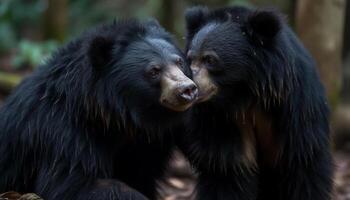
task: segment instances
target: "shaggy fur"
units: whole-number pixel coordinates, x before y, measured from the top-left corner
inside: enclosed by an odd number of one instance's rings
[[[210,79],[217,88],[217,93],[209,100],[195,106],[193,120],[187,127],[187,134],[182,144],[182,149],[199,173],[199,179],[197,187],[197,200],[255,200],[330,200],[332,187],[332,160],[330,152],[329,125],[329,111],[323,87],[319,79],[314,61],[278,13],[267,10],[257,10],[240,7],[230,7],[211,11],[202,7],[195,7],[186,12],[187,32],[187,54],[192,67],[200,66],[208,71]],[[202,57],[206,51],[217,56],[213,58]],[[193,73],[194,80],[202,78]],[[203,89],[198,82],[199,90]]]
[[[138,199],[155,198],[156,179],[161,177],[173,146],[171,135],[167,134],[173,125],[181,122],[186,117],[186,112],[174,112],[159,105],[160,87],[158,81],[148,80],[144,75],[145,66],[157,59],[171,63],[168,53],[181,57],[182,53],[173,44],[171,37],[154,21],[143,23],[131,20],[101,26],[87,32],[58,51],[44,65],[22,82],[8,99],[0,111],[0,193],[11,190],[23,193],[34,192],[48,200],[107,199]],[[190,68],[184,66],[182,70],[187,76],[191,76]],[[129,186],[139,191],[132,190]]]

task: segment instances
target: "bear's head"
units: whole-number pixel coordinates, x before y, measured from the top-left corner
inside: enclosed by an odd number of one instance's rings
[[[191,79],[192,75],[190,68],[186,63],[182,52],[175,45],[170,35],[164,31],[156,21],[152,20],[142,23],[137,21],[130,20],[117,22],[98,28],[93,32],[87,35],[89,41],[86,48],[89,65],[91,65],[95,75],[96,89],[98,92],[96,96],[98,104],[107,112],[112,112],[121,114],[122,120],[130,119],[139,126],[155,125],[160,126],[168,123],[172,123],[174,118],[181,118],[182,112],[187,110],[194,102],[197,96],[197,87]]]
[[[191,66],[193,73],[193,78],[199,89],[199,95],[198,102],[221,100],[227,101],[231,104],[240,103],[246,103],[251,100],[253,96],[259,97],[265,94],[259,94],[265,91],[271,92],[267,95],[278,95],[276,89],[283,85],[283,79],[288,69],[288,66],[283,66],[288,58],[284,60],[284,55],[282,51],[286,42],[279,43],[283,23],[279,14],[270,10],[255,10],[238,6],[236,7],[224,8],[211,11],[204,7],[195,7],[190,9],[186,12],[187,34],[187,44],[186,48],[187,58]]]

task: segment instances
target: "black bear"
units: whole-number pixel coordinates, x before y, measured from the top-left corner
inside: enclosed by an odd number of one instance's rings
[[[136,20],[124,20],[101,26],[87,32],[55,53],[52,58],[29,77],[24,80],[7,100],[0,111],[0,193],[11,190],[25,193],[35,192],[47,200],[108,199],[155,199],[157,179],[161,177],[173,146],[169,129],[185,119],[188,114],[187,110],[196,99],[197,89],[191,78],[191,71],[184,59],[182,52],[174,45],[172,37],[160,27],[156,21],[140,22]]]
[[[231,7],[209,10],[204,7],[195,7],[186,11],[187,33],[187,46],[186,52],[193,74],[193,78],[199,89],[198,104],[193,107],[193,118],[181,147],[198,172],[197,199],[204,200],[230,200],[330,200],[332,187],[332,158],[330,153],[329,124],[329,111],[323,87],[316,71],[315,62],[277,11],[242,7]]]

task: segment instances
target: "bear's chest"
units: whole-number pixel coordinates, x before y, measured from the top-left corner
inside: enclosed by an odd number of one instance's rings
[[[272,119],[266,115],[260,112],[245,112],[247,113],[233,114],[229,116],[221,115],[206,116],[203,121],[198,122],[189,146],[190,148],[192,159],[204,165],[202,166],[208,166],[207,163],[209,160],[211,166],[222,166],[222,169],[233,168],[238,165],[242,166],[243,165],[249,168],[256,168],[260,165],[270,167],[274,165],[278,155],[278,145],[276,142],[276,138],[275,131],[273,127]]]

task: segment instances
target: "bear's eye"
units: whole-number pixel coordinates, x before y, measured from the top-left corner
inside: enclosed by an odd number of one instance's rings
[[[181,58],[177,58],[176,61],[176,65],[180,67],[182,69],[184,69],[184,60]]]
[[[157,65],[153,65],[155,66],[151,66],[148,70],[148,72],[147,72],[150,77],[155,79],[156,78],[160,75],[161,71],[161,67]]]
[[[210,55],[207,55],[202,58],[202,62],[203,62],[209,65],[214,65],[216,62],[216,58],[215,57]]]

